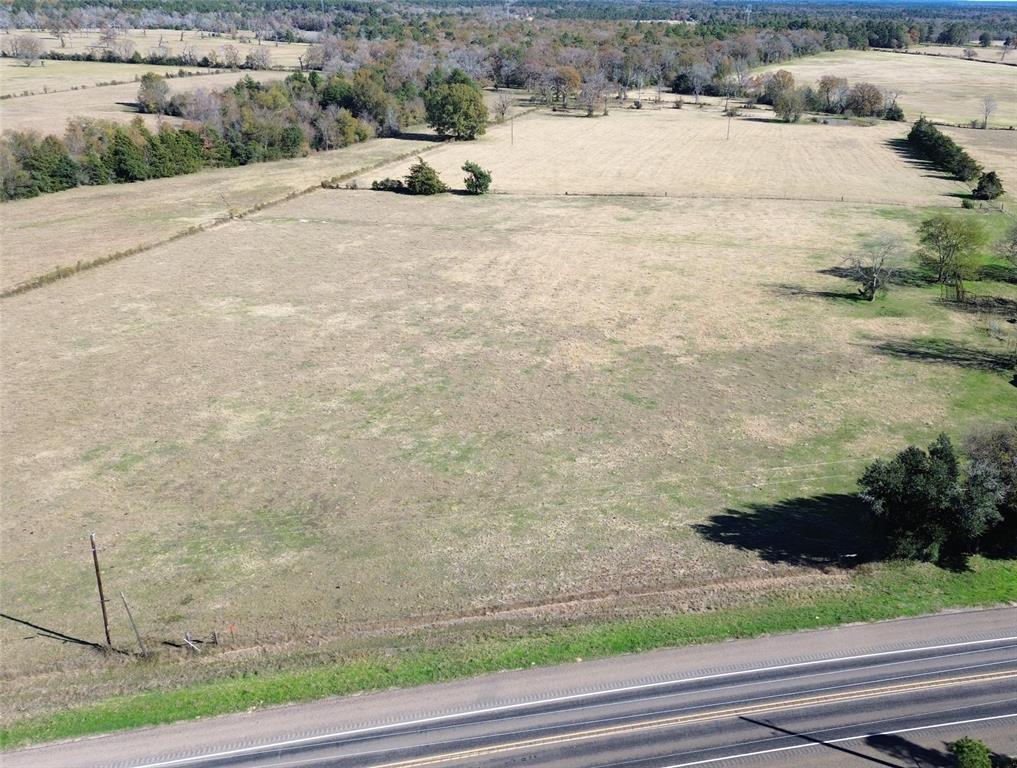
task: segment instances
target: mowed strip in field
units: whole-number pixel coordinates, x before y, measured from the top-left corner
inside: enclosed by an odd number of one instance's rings
[[[850,83],[866,81],[899,95],[898,101],[910,121],[923,115],[936,121],[967,125],[971,120],[982,119],[984,96],[992,95],[999,105],[990,120],[990,126],[1002,127],[1017,126],[1017,68],[944,57],[920,56],[874,51],[844,50],[817,55],[767,67],[763,71],[789,70],[799,85],[815,85],[823,75],[832,75],[847,78]]]
[[[838,588],[844,581],[803,567],[823,560],[788,554],[765,536],[767,514],[738,532],[709,517],[757,501],[779,518],[782,503],[848,487],[866,461],[948,424],[959,430],[1004,414],[1011,394],[1007,379],[983,365],[932,364],[912,342],[930,333],[971,347],[987,344],[968,316],[929,304],[918,289],[900,289],[891,302],[858,305],[841,280],[820,274],[874,231],[911,232],[900,208],[839,201],[825,166],[813,164],[810,180],[784,161],[788,186],[817,190],[818,201],[536,195],[598,183],[594,168],[672,169],[668,184],[693,185],[687,163],[656,156],[665,119],[709,135],[706,115],[676,117],[626,113],[591,121],[532,116],[498,129],[478,144],[445,146],[428,155],[442,169],[496,147],[521,149],[529,123],[541,123],[546,147],[557,146],[570,178],[537,177],[542,162],[505,164],[504,185],[532,193],[424,199],[368,191],[322,190],[170,245],[4,300],[3,590],[8,611],[77,635],[95,636],[94,598],[84,532],[100,534],[110,590],[125,590],[145,615],[145,630],[158,638],[233,626],[240,644],[287,640],[436,613],[469,611],[590,592],[689,585],[684,609],[740,604],[794,575],[798,589]],[[898,158],[878,130],[762,124],[778,148],[789,130],[801,138],[843,135],[840,146],[864,148],[839,160],[861,169],[887,165],[880,195],[923,205],[955,187]],[[63,655],[60,646],[23,642],[6,626],[5,671],[13,675]],[[762,184],[744,156],[711,175]],[[580,124],[601,138],[595,147],[578,145]],[[858,545],[849,525],[841,538],[846,552]],[[832,510],[823,535],[840,524]]]
[[[136,105],[139,83],[130,83],[81,90],[19,97],[0,101],[0,126],[4,130],[34,130],[44,134],[62,135],[68,119],[80,117],[105,119],[123,123],[128,122],[139,116]],[[187,93],[198,89],[221,90],[231,87],[246,75],[263,82],[285,78],[286,72],[235,71],[196,77],[175,78],[168,81],[171,93]],[[164,120],[178,124],[180,119],[154,115],[140,115],[151,128]],[[99,68],[105,64],[93,64]]]

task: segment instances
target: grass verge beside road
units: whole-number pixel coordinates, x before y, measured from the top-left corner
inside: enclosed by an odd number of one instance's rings
[[[1017,561],[994,561],[974,557],[967,572],[951,572],[929,565],[887,564],[855,577],[846,591],[807,603],[785,598],[773,599],[754,607],[565,628],[520,639],[466,643],[429,651],[408,651],[395,656],[362,656],[343,663],[261,675],[253,674],[207,682],[186,688],[111,698],[89,706],[27,719],[0,732],[0,745],[4,748],[242,711],[255,708],[365,691],[446,681],[484,673],[700,643],[929,613],[949,608],[985,606],[1017,601]]]

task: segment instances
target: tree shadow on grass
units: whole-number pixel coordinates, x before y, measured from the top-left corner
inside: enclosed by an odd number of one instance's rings
[[[817,496],[788,499],[772,504],[752,504],[743,509],[728,509],[711,517],[704,523],[694,525],[693,529],[706,540],[753,552],[767,562],[814,567],[852,567],[871,560],[878,550],[868,522],[870,514],[866,504],[857,496],[845,494],[825,494]]]
[[[852,302],[865,301],[865,299],[858,290],[847,292],[818,290],[805,288],[806,287],[790,284],[779,284],[774,286],[774,290],[781,296],[792,298],[810,297]]]
[[[936,339],[913,339],[882,342],[872,347],[877,353],[896,358],[938,364],[947,364],[971,370],[978,370],[1001,373],[1012,373],[1017,367],[1017,359],[1013,353],[992,351],[964,346],[948,340]]]
[[[918,169],[926,172],[927,177],[956,181],[953,176],[940,170],[936,165],[921,155],[915,152],[906,139],[900,138],[887,140],[886,145],[909,164]]]
[[[418,132],[399,132],[392,135],[391,138],[401,140],[416,141],[438,143],[449,141],[449,137],[440,136],[435,134]]]
[[[1017,300],[996,296],[969,296],[963,301],[957,301],[943,298],[937,299],[936,303],[948,309],[964,313],[996,315],[1005,318],[1017,318]]]
[[[930,285],[935,283],[935,279],[930,275],[922,270],[911,268],[896,268],[889,281],[891,285],[914,287],[921,287]],[[855,278],[852,270],[847,267],[839,266],[818,270],[819,274],[851,280]]]

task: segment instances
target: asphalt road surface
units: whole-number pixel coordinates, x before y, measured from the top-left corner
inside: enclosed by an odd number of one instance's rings
[[[330,700],[36,748],[4,755],[4,768],[102,766],[141,768],[325,768],[422,768],[426,766],[557,766],[561,768],[683,768],[687,766],[949,766],[946,743],[967,734],[982,739],[999,754],[1017,754],[1017,607],[934,616],[672,650],[493,675],[455,683]]]

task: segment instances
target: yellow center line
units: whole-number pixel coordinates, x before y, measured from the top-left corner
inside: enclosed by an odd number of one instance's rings
[[[995,681],[1017,677],[1017,670],[1008,672],[989,673],[886,686],[855,691],[796,698],[771,703],[734,707],[695,714],[675,716],[629,724],[588,729],[574,733],[535,738],[438,755],[381,764],[374,768],[416,768],[465,759],[474,759],[529,748],[562,745],[574,742],[684,724],[697,723],[752,714],[758,715],[810,706],[844,702],[971,683]]]

